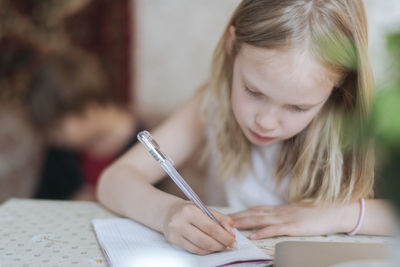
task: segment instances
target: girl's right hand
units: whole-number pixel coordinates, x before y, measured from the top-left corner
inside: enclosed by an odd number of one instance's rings
[[[230,247],[235,247],[235,235],[233,229],[233,222],[230,217],[214,210],[210,210],[224,227],[224,228],[217,224],[196,206],[192,202],[186,201],[180,201],[172,205],[167,214],[163,226],[164,237],[171,243],[185,249],[192,253],[202,255],[224,250]]]

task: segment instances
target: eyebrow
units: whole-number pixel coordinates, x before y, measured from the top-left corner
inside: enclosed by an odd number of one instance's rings
[[[302,108],[307,108],[309,109],[314,107],[317,106],[325,101],[325,99],[323,99],[323,100],[317,103],[307,104],[308,103],[298,104],[293,104],[287,103],[283,105],[291,106],[294,106]],[[266,95],[260,90],[255,86],[254,86],[245,79],[243,79],[244,85],[250,89],[251,89],[259,93],[268,98],[271,98],[267,95]]]

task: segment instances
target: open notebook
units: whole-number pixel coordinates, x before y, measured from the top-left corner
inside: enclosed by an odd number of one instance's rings
[[[118,218],[109,218],[107,219],[96,219],[92,221],[98,240],[105,253],[107,259],[111,266],[177,266],[227,266],[232,264],[236,266],[265,266],[272,264],[271,258],[259,249],[249,240],[236,230],[237,248],[227,251],[215,253],[203,256],[195,255],[169,244],[165,239],[163,235],[143,225],[128,219]],[[172,260],[176,261],[168,265],[167,263]]]

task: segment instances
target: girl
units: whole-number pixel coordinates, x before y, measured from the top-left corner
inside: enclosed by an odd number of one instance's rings
[[[243,0],[235,11],[216,49],[209,82],[195,94],[189,102],[152,133],[155,138],[178,166],[193,153],[205,137],[218,148],[218,166],[220,177],[224,178],[229,204],[235,208],[248,209],[229,216],[214,212],[225,228],[218,226],[191,203],[155,189],[152,185],[164,176],[163,171],[141,145],[135,146],[103,173],[98,188],[98,197],[107,207],[163,233],[168,241],[194,253],[205,254],[234,246],[235,240],[231,228],[260,228],[250,238],[257,239],[282,235],[312,235],[338,233],[389,234],[391,230],[390,210],[383,201],[363,198],[372,197],[374,166],[373,152],[369,144],[362,145],[358,138],[350,139],[347,133],[357,136],[366,123],[371,101],[373,86],[372,74],[367,55],[367,28],[362,0]],[[201,114],[202,106],[206,115],[204,120]]]

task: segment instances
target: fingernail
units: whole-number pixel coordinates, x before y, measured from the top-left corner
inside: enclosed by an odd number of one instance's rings
[[[237,247],[237,241],[236,241],[230,246],[227,247],[231,249],[236,249]]]
[[[255,234],[251,234],[250,237],[250,239],[256,239],[257,237],[257,235]]]
[[[229,231],[235,236],[236,235],[234,229],[233,228],[229,228]]]
[[[233,244],[232,248],[233,246],[233,248],[237,248],[237,244],[238,245],[236,240]]]

